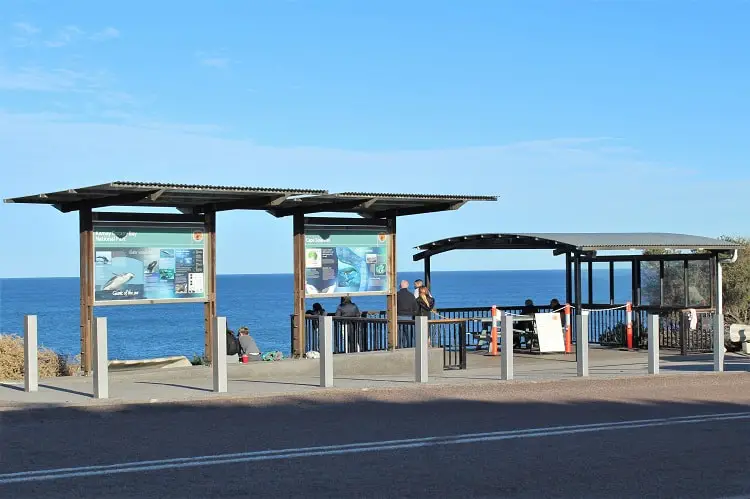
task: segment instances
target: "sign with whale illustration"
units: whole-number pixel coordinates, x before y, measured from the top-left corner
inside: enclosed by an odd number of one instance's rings
[[[200,224],[181,224],[177,226],[154,225],[150,226],[139,225],[131,226],[109,222],[105,224],[96,224],[94,228],[94,290],[95,304],[117,303],[146,301],[171,301],[180,300],[203,301],[207,295],[204,286],[204,258],[206,254],[204,227]]]
[[[370,295],[387,294],[389,289],[388,265],[389,259],[389,236],[383,228],[320,228],[309,226],[305,228],[306,290],[306,297],[332,297],[348,295],[366,294]]]

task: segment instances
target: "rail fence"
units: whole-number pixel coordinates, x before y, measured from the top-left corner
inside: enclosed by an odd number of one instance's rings
[[[657,309],[645,307],[633,307],[632,316],[633,348],[647,349],[648,341],[647,318],[649,313],[658,313],[660,317],[660,349],[679,349],[682,354],[713,351],[713,329],[714,311],[706,309],[696,309],[696,319],[691,324],[689,312],[683,309]],[[438,308],[429,321],[429,333],[432,346],[444,348],[444,369],[466,369],[466,351],[468,347],[478,348],[482,337],[486,338],[490,333],[492,307]],[[346,318],[334,317],[333,345],[335,354],[388,350],[388,322],[386,311],[367,311],[357,318]],[[588,343],[609,347],[621,348],[627,346],[627,316],[624,306],[608,305],[583,305],[589,312],[589,324]],[[305,315],[305,351],[318,350],[318,315]],[[399,320],[398,324],[398,348],[414,348],[415,320]],[[524,306],[497,306],[497,310],[520,315]],[[535,306],[538,312],[543,313],[553,311],[547,306]],[[572,340],[575,345],[575,316],[571,314],[572,324]],[[292,331],[294,326],[294,319],[291,315]]]

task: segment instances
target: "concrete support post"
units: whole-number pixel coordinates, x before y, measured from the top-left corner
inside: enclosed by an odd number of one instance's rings
[[[588,341],[589,325],[589,312],[586,310],[581,311],[577,309],[576,320],[577,329],[576,332],[576,349],[577,375],[580,377],[585,377],[589,376],[589,346]]]
[[[26,315],[24,322],[24,384],[26,392],[34,392],[38,391],[38,344],[37,315]]]
[[[94,363],[93,367],[94,397],[98,399],[108,399],[108,357],[107,334],[107,321],[106,317],[96,317],[93,330],[94,341],[93,348],[94,349],[93,356]]]
[[[724,372],[724,367],[725,348],[724,343],[724,317],[722,313],[717,313],[714,318],[713,356],[714,366],[714,372]]]
[[[417,316],[415,319],[415,382],[420,383],[424,383],[428,382],[428,368],[429,330],[428,317],[424,316]]]
[[[318,348],[320,356],[320,387],[333,387],[333,317],[327,316],[319,316],[318,320],[319,338],[319,343]]]
[[[660,327],[659,316],[655,314],[648,314],[648,374],[659,374],[659,369],[660,365],[659,358],[659,332]]]
[[[513,353],[513,316],[506,312],[501,312],[501,380],[512,380],[514,376]]]
[[[226,323],[226,317],[222,317],[216,316],[215,321],[214,334],[212,348],[213,391],[219,393],[227,393],[227,375],[226,332],[227,328]]]

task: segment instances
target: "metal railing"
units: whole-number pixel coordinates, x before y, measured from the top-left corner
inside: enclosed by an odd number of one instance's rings
[[[428,321],[430,346],[443,348],[443,365],[444,369],[466,369],[467,365],[466,353],[467,347],[467,324],[473,321],[469,319],[437,319]]]

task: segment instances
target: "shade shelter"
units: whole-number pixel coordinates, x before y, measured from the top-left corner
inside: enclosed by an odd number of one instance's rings
[[[336,194],[320,189],[276,188],[117,181],[110,183],[5,199],[6,203],[51,205],[62,213],[79,212],[81,361],[84,372],[90,372],[92,363],[92,328],[95,306],[198,302],[204,304],[205,354],[210,357],[216,313],[216,213],[229,210],[263,210],[278,218],[293,216],[294,246],[294,311],[299,325],[295,330],[292,348],[295,355],[300,355],[304,339],[304,303],[306,293],[305,229],[310,228],[332,232],[354,228],[360,231],[367,229],[385,233],[384,244],[388,246],[388,261],[383,264],[388,280],[387,288],[378,292],[388,297],[389,316],[395,321],[396,217],[458,209],[470,200],[496,201],[493,196],[469,196],[348,192]],[[118,206],[176,209],[179,213],[150,213],[99,211],[93,210]],[[352,214],[360,218],[309,218],[309,214],[328,212]],[[114,260],[126,261],[129,270],[113,274],[105,274]]]
[[[614,263],[619,262],[631,262],[632,303],[636,306],[642,305],[641,266],[644,262],[657,262],[659,271],[659,297],[664,298],[665,265],[675,261],[681,264],[684,287],[684,308],[690,307],[688,287],[690,262],[703,261],[709,264],[711,293],[707,305],[715,310],[721,325],[716,331],[723,331],[722,278],[722,263],[734,262],[740,245],[727,241],[695,235],[644,232],[640,233],[488,233],[457,236],[429,242],[416,247],[417,252],[413,257],[413,261],[423,261],[426,282],[429,286],[432,257],[447,252],[457,250],[484,250],[488,249],[505,250],[551,250],[554,255],[566,255],[566,302],[573,304],[576,317],[575,325],[580,328],[584,299],[582,287],[582,268],[584,264],[588,266],[588,306],[593,304],[593,289],[592,268],[595,263],[609,263],[610,303],[614,303]],[[687,250],[691,253],[631,254],[640,250]],[[715,355],[723,355],[723,348],[715,348]],[[606,250],[609,254],[600,254]]]

